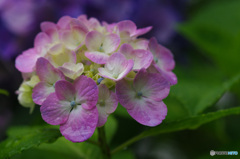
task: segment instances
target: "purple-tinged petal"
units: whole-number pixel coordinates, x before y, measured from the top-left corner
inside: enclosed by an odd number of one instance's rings
[[[18,70],[24,73],[28,73],[33,72],[36,64],[37,59],[41,56],[38,54],[37,53],[35,49],[31,48],[32,49],[29,49],[23,52],[23,54],[19,55],[16,59],[15,65]]]
[[[94,19],[93,17],[89,19],[89,21],[88,25],[89,23],[88,28],[91,30],[96,30],[100,31],[101,27],[101,25],[99,21],[95,18]]]
[[[59,67],[63,65],[63,64],[68,62],[72,63],[76,63],[76,53],[73,51],[66,49],[62,48],[64,49],[59,48],[54,51],[51,48],[51,53],[50,51],[47,57],[47,58],[51,63],[54,67]]]
[[[89,22],[86,15],[79,15],[81,16],[77,17],[77,20],[81,22],[88,28],[89,28]]]
[[[60,126],[60,130],[63,136],[67,139],[73,142],[82,142],[90,138],[93,134],[96,128],[96,127],[98,120],[98,112],[96,107],[90,110],[86,110],[82,107],[80,106],[78,106],[72,110],[66,123],[65,123]]]
[[[70,23],[70,26],[71,30],[77,31],[75,30],[82,32],[86,35],[88,33],[88,29],[84,23],[78,20],[73,18]]]
[[[102,25],[106,28],[107,32],[112,33],[113,32],[116,25],[116,23],[108,24],[108,23],[104,21],[103,23],[102,21]]]
[[[142,29],[137,29],[133,36],[135,37],[145,34],[151,30],[152,28],[152,26],[148,26],[150,27],[140,28]]]
[[[99,74],[100,75],[103,77],[111,79],[115,81],[121,80],[123,78],[132,70],[134,64],[133,60],[128,60],[120,53],[113,53],[109,58],[104,68],[98,68]]]
[[[128,110],[129,109],[133,109],[133,107],[137,104],[136,101],[138,99],[137,96],[137,92],[134,90],[133,89],[132,82],[130,81],[128,81],[124,79],[119,81],[116,84],[116,93],[119,103]]]
[[[155,101],[160,101],[168,96],[170,90],[170,86],[168,82],[162,75],[154,73],[148,73],[145,69],[141,69],[137,74],[134,80],[133,84],[133,88],[134,88],[136,92],[140,92],[144,98],[145,97],[151,99]]]
[[[170,84],[170,85],[174,85],[177,84],[177,78],[175,74],[173,72],[169,71],[165,71],[159,68],[156,64],[153,64],[149,67],[148,72],[156,73],[160,73]]]
[[[81,104],[84,109],[91,109],[95,107],[97,103],[98,97],[98,88],[96,83],[92,79],[82,75],[74,81],[74,86],[76,90],[76,102]]]
[[[98,99],[97,108],[98,109],[99,117],[97,127],[99,127],[103,126],[106,122],[107,121],[107,117],[116,110],[118,103],[118,101],[115,93],[110,91],[106,85],[102,84],[101,83],[98,87],[99,91],[99,95]]]
[[[63,66],[59,67],[58,69],[67,77],[74,80],[82,74],[84,70],[84,67],[82,63],[76,63],[78,64],[72,63],[64,63]]]
[[[129,43],[133,48],[134,49],[140,49],[147,50],[148,49],[148,45],[149,41],[144,39],[136,39],[134,40]]]
[[[57,23],[57,26],[61,29],[70,29],[68,28],[70,23],[72,19],[70,16],[63,16],[62,19],[61,17]]]
[[[49,61],[44,58],[43,59],[42,57],[37,60],[36,68],[36,72],[39,77],[40,80],[48,83],[53,85],[55,82],[59,80],[64,79],[64,75],[58,70],[53,67],[49,62]]]
[[[123,44],[120,49],[120,52],[128,59],[132,59],[134,62],[133,70],[137,71],[141,69],[142,68],[148,68],[152,62],[153,58],[152,54],[149,51],[140,49],[134,50],[133,49],[131,45],[127,44]]]
[[[47,122],[49,124],[53,125],[57,125],[66,123],[69,117],[71,109],[69,102],[64,101],[60,101],[57,97],[55,93],[53,93],[49,95],[46,100],[45,100],[40,108],[41,113],[43,120]]]
[[[92,61],[98,64],[104,64],[108,61],[107,60],[110,56],[102,52],[94,51],[92,52],[85,52],[85,56]]]
[[[92,31],[88,33],[86,37],[85,44],[86,42],[86,47],[87,47],[89,51],[98,51],[100,46],[102,45],[104,39],[104,35],[97,31]]]
[[[42,22],[40,25],[42,32],[45,32],[51,39],[52,40],[57,40],[59,38],[58,35],[58,30],[56,24],[52,22]]]
[[[55,92],[57,93],[55,93],[58,99],[62,101],[68,101],[70,102],[75,100],[75,97],[76,91],[73,85],[74,84],[72,84],[69,82],[65,80],[60,80],[56,82],[55,87]]]
[[[169,71],[173,70],[175,66],[175,62],[173,58],[173,53],[172,55],[171,51],[159,44],[157,42],[156,38],[151,38],[149,42],[149,48],[152,53],[154,57],[154,60],[156,64],[160,69],[164,69],[165,71]]]
[[[165,117],[167,113],[167,110],[165,105],[161,100],[169,93],[165,91],[169,89],[169,84],[166,82],[167,84],[166,88],[161,88],[166,85],[165,82],[162,82],[162,79],[166,81],[165,79],[164,79],[158,74],[154,74],[148,73],[143,69],[139,71],[139,72],[136,76],[133,82],[125,80],[118,81],[116,85],[116,92],[118,99],[122,106],[126,108],[128,112],[135,120],[144,125],[151,126],[155,126],[161,123],[162,121]],[[159,93],[158,91],[156,88],[159,88]]]
[[[136,24],[129,20],[125,20],[123,21],[122,21],[118,23],[117,24],[117,29],[118,33],[125,32],[127,32],[130,36],[134,35],[137,29]]]
[[[116,34],[110,34],[108,35],[104,38],[104,39],[103,43],[102,48],[103,49],[105,53],[110,53],[115,51],[118,47],[120,43],[120,37]]]
[[[74,51],[80,47],[81,46],[82,46],[85,39],[86,34],[83,32],[77,31],[67,30],[63,30],[65,31],[61,31],[60,36],[60,38],[62,42],[66,47],[67,49],[74,50]]]
[[[49,84],[45,82],[40,82],[33,88],[32,93],[33,91],[32,96],[32,98],[34,102],[35,103],[39,105],[43,105],[42,104],[46,99],[49,95],[55,91],[53,85]]]
[[[160,124],[161,124],[162,120],[164,120],[167,114],[167,109],[166,105],[162,102],[156,102],[148,99],[144,99],[143,101],[136,102],[136,105],[131,109],[129,109],[127,110],[130,116],[132,116],[135,120],[141,124],[148,126],[156,126]]]
[[[39,32],[35,38],[34,43],[34,47],[35,47],[37,52],[42,53],[40,54],[45,55],[47,51],[47,48],[50,43],[52,43],[51,39],[46,33],[42,32],[40,32],[40,34]]]

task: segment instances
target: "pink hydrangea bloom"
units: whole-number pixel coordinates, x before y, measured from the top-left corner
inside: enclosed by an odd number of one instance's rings
[[[134,62],[133,70],[136,71],[140,70],[142,68],[148,68],[150,65],[153,59],[153,55],[147,50],[142,49],[138,49],[134,50],[132,46],[128,44],[123,44],[120,49],[120,52],[128,59],[132,59]]]
[[[161,123],[167,114],[167,109],[166,105],[161,101],[168,96],[170,88],[168,81],[163,78],[160,74],[152,73],[148,73],[145,69],[141,69],[136,76],[133,83],[126,80],[122,80],[117,83],[116,88],[116,92],[119,102],[126,108],[128,112],[135,120],[144,125],[151,126],[155,126]]]
[[[55,93],[50,94],[47,98],[43,103],[40,109],[41,110],[42,118],[48,123],[54,125],[60,125],[60,130],[63,136],[69,140],[75,142],[81,142],[86,140],[91,137],[94,132],[98,122],[98,111],[96,106],[98,98],[98,88],[95,82],[91,79],[85,76],[81,76],[75,80],[73,84],[67,81],[63,80],[58,81],[55,85]]]
[[[175,75],[172,71],[175,66],[173,56],[170,51],[161,45],[153,38],[149,40],[137,37],[150,31],[152,27],[140,28],[139,30],[132,21],[127,20],[116,23],[109,24],[105,22],[101,23],[95,18],[88,19],[86,15],[82,15],[77,18],[72,18],[68,16],[61,17],[56,24],[52,22],[41,22],[41,32],[37,34],[34,43],[34,47],[25,51],[16,58],[16,68],[23,74],[24,80],[19,90],[24,90],[19,96],[20,103],[27,103],[33,107],[34,103],[40,105],[42,117],[47,123],[54,125],[60,125],[60,131],[67,139],[76,142],[81,142],[86,140],[91,137],[97,127],[103,126],[107,121],[108,116],[116,110],[119,102],[137,122],[149,126],[155,126],[161,123],[164,119],[167,113],[167,106],[161,101],[169,95],[170,85],[177,84],[177,79]],[[24,93],[24,99],[20,96]]]
[[[115,93],[109,90],[107,86],[103,84],[101,84],[98,86],[99,92],[99,94],[97,106],[99,114],[99,118],[97,126],[99,127],[104,125],[106,123],[108,115],[114,112],[117,107],[118,103],[118,101]]]
[[[132,69],[134,64],[134,61],[132,59],[128,60],[122,54],[118,53],[115,53],[111,55],[111,56],[108,60],[104,68],[102,68],[102,67],[98,69],[100,75],[103,77],[111,79],[115,81],[118,81],[125,77]]]
[[[40,82],[34,87],[32,95],[33,101],[37,104],[41,105],[46,98],[53,92],[54,92],[55,83],[59,80],[64,79],[64,75],[58,70],[53,67],[49,62],[49,61],[43,58],[39,58],[37,61],[36,68],[36,73],[38,76],[40,80]]]
[[[104,35],[101,33],[96,31],[92,31],[88,33],[86,39],[86,45],[89,50],[89,52],[86,52],[85,55],[92,61],[99,64],[104,64],[106,63],[108,58],[110,55],[110,53],[112,53],[116,50],[119,45],[120,41],[120,38],[115,34]]]
[[[171,71],[173,70],[175,66],[175,62],[173,58],[173,56],[170,50],[169,50],[163,46],[157,43],[157,42],[156,38],[151,38],[149,44],[149,48],[153,55],[154,56],[153,67],[150,67],[149,71],[155,72],[154,69],[154,68],[167,79],[170,83],[170,84],[175,85],[177,82],[177,78],[175,74]]]

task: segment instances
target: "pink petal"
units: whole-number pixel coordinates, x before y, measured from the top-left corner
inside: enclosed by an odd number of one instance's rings
[[[118,47],[120,43],[120,37],[116,34],[110,34],[106,36],[103,42],[103,46],[102,47],[105,53],[110,53],[115,51]]]
[[[173,56],[171,52],[171,51],[159,44],[157,42],[156,38],[151,38],[149,42],[149,48],[152,53],[154,57],[154,60],[157,66],[162,69],[168,71],[169,71],[173,70],[175,66],[175,62],[173,58]]]
[[[55,86],[56,96],[57,96],[59,100],[64,101],[68,101],[70,102],[75,100],[75,97],[76,91],[73,85],[74,84],[72,84],[69,82],[65,80],[60,80],[56,82]]]
[[[131,82],[124,80],[118,81],[116,87],[116,91],[118,99],[122,106],[126,108],[128,112],[135,120],[144,125],[151,126],[155,126],[161,123],[162,121],[165,117],[167,113],[167,109],[165,105],[160,99],[164,97],[166,92],[164,91],[163,90],[159,83],[159,79],[154,78],[154,76],[160,77],[159,76],[161,75],[157,74],[153,74],[147,73],[144,71],[140,70],[140,71],[136,76],[133,85]],[[153,85],[153,79],[156,79],[155,83]],[[154,87],[160,88],[158,93],[158,91]],[[151,80],[147,80],[145,79],[150,79]],[[163,93],[163,95],[160,94]],[[160,95],[160,97],[157,96]]]
[[[102,22],[103,25],[109,33],[112,33],[113,32],[116,25],[116,23],[108,24],[108,23],[104,21],[105,22]]]
[[[94,80],[85,76],[82,75],[74,81],[74,86],[76,90],[76,102],[81,104],[84,109],[91,109],[96,106],[98,98],[98,90],[97,85],[94,81]]]
[[[146,100],[136,102],[136,105],[131,109],[129,109],[127,110],[130,116],[132,116],[135,120],[141,124],[148,126],[156,126],[160,124],[165,118],[167,114],[167,109],[166,105],[162,102],[156,102],[148,99],[144,99]]]
[[[104,37],[103,34],[99,33],[101,32],[96,31],[92,31],[88,33],[86,37],[85,44],[86,42],[86,47],[87,47],[89,51],[98,51],[99,49],[99,48],[103,42]]]
[[[40,108],[41,113],[43,120],[47,122],[48,124],[55,125],[63,124],[66,122],[67,122],[71,109],[69,102],[63,101],[58,100],[58,99],[55,93],[51,93],[53,94],[50,94],[46,100],[45,100]]]
[[[117,24],[117,27],[118,33],[125,32],[127,32],[130,36],[134,35],[137,29],[136,24],[129,20],[125,20],[120,22]]]
[[[49,95],[55,91],[53,85],[49,84],[45,82],[40,82],[33,88],[32,92],[33,90],[32,96],[34,103],[39,104],[37,105],[42,105],[42,104],[46,99]]]
[[[61,17],[57,23],[57,26],[62,29],[70,29],[68,28],[70,23],[72,19],[70,16],[63,16],[62,19]]]
[[[88,32],[88,29],[84,23],[78,20],[73,18],[70,23],[70,26],[71,30],[72,30],[84,33],[85,36]]]
[[[148,68],[152,62],[153,58],[152,54],[149,51],[145,50],[137,49],[139,50],[132,50],[134,49],[130,46],[132,45],[127,44],[123,44],[120,49],[120,52],[125,55],[126,58],[129,59],[133,59],[134,63],[133,70],[137,71],[141,69],[142,68]]]
[[[44,32],[53,40],[57,40],[58,38],[58,30],[56,24],[52,22],[42,22],[40,25],[42,32]]]
[[[77,17],[77,20],[81,21],[85,26],[86,26],[90,25],[87,23],[89,23],[86,15],[79,15],[81,16]]]
[[[86,34],[83,32],[78,31],[78,30],[74,32],[70,30],[65,30],[60,32],[60,38],[62,42],[66,47],[66,48],[74,51],[78,49],[78,48],[82,46],[85,39]]]
[[[43,81],[44,81],[50,84],[54,84],[55,82],[59,80],[64,79],[64,75],[58,70],[53,67],[49,62],[49,61],[44,58],[43,59],[42,57],[37,60],[36,68],[36,72],[39,77],[40,80]]]
[[[112,79],[112,80],[116,81],[120,80],[126,76],[132,69],[134,64],[133,60],[128,60],[120,53],[113,53],[109,58],[104,68],[98,68],[99,74],[100,75],[106,78]]]
[[[129,44],[135,49],[140,49],[147,50],[148,49],[148,45],[149,41],[144,39],[135,39],[135,40],[130,42]]]
[[[116,93],[118,100],[122,106],[126,108],[127,109],[133,109],[133,107],[137,104],[136,102],[137,96],[137,92],[134,90],[133,89],[132,83],[131,83],[128,81],[124,79],[119,81],[118,81],[116,85]]]
[[[116,110],[118,103],[118,101],[115,93],[111,92],[106,85],[102,84],[101,83],[98,87],[99,91],[99,95],[98,99],[97,108],[99,113],[99,117],[97,127],[101,127],[102,126],[106,123],[107,119],[108,116]]]
[[[68,62],[72,63],[76,63],[76,53],[77,52],[73,51],[67,49],[61,50],[61,48],[58,44],[53,48],[51,48],[51,53],[49,50],[49,53],[47,57],[47,58],[51,63],[54,67],[58,67],[63,65],[63,64]]]
[[[90,18],[89,20],[89,24],[88,28],[91,30],[97,30],[100,26],[101,28],[101,25],[99,21],[95,18]]]
[[[92,136],[96,128],[96,127],[98,120],[98,112],[96,107],[90,110],[86,110],[82,107],[81,106],[77,106],[76,108],[72,110],[66,123],[65,123],[60,126],[60,130],[63,136],[67,139],[73,142],[82,142],[86,140]]]
[[[84,70],[84,67],[82,63],[76,63],[78,64],[70,63],[64,63],[63,66],[59,67],[58,69],[67,77],[74,80],[82,74]]]
[[[31,48],[32,49],[29,49],[23,52],[23,54],[19,55],[16,59],[15,66],[18,70],[24,73],[29,73],[34,71],[34,68],[36,64],[37,59],[41,56],[38,54],[37,53],[35,49]]]
[[[89,59],[95,63],[100,64],[104,64],[106,63],[108,58],[109,58],[109,55],[106,54],[102,52],[94,51],[92,52],[85,52],[85,56]]]
[[[148,73],[145,69],[141,69],[136,76],[134,80],[133,87],[134,88],[136,92],[141,92],[143,96],[156,101],[160,101],[168,96],[170,90],[170,86],[168,82],[162,75],[154,73]]]
[[[42,32],[40,32],[40,34],[39,32],[35,38],[34,42],[34,46],[36,49],[36,51],[44,55],[45,55],[47,50],[46,49],[50,43],[52,43],[51,39],[46,33]]]
[[[177,84],[177,78],[175,74],[173,72],[169,71],[165,71],[159,68],[156,64],[152,64],[152,66],[150,66],[148,72],[160,73],[170,84],[170,85],[174,85]]]
[[[142,29],[137,29],[133,36],[135,37],[145,34],[151,30],[152,28],[152,26],[148,26],[150,27],[140,28]]]
[[[133,52],[133,47],[131,45],[127,44],[122,44],[120,48],[120,53],[124,54],[125,55],[131,54],[132,50]]]

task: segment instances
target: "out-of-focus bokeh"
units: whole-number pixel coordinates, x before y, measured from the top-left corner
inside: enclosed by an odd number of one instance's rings
[[[40,30],[40,23],[44,21],[50,21],[57,22],[60,17],[67,15],[74,17],[85,14],[89,17],[95,17],[101,21],[105,21],[110,23],[128,19],[134,21],[139,28],[150,26],[154,27],[144,38],[156,37],[159,43],[166,46],[173,52],[176,62],[176,67],[175,71],[178,77],[178,84],[172,87],[172,93],[164,102],[167,104],[169,112],[166,121],[171,121],[181,119],[203,113],[212,112],[217,110],[240,106],[240,85],[239,80],[235,78],[240,72],[240,16],[239,12],[240,4],[239,0],[214,0],[210,1],[206,0],[0,0],[0,89],[4,89],[8,91],[9,95],[0,95],[0,141],[6,138],[6,132],[11,126],[22,125],[34,126],[47,124],[41,119],[38,105],[32,114],[29,114],[29,110],[19,105],[17,100],[16,91],[22,82],[22,78],[20,74],[16,69],[14,65],[15,58],[25,50],[32,47],[34,42],[34,38]],[[174,133],[160,135],[142,140],[127,148],[122,154],[122,158],[156,159],[160,158],[169,159],[173,159],[210,158],[209,150],[236,151],[240,152],[239,144],[240,138],[239,116],[231,116],[207,124],[196,130],[187,130]],[[113,119],[109,122],[117,123],[115,135],[112,137],[112,141],[109,147],[115,147],[131,137],[148,128],[138,124],[132,119],[128,115],[126,111],[119,107]],[[63,157],[54,149],[49,149],[49,145],[43,145],[42,147],[27,151],[20,155],[15,156],[15,158],[30,158],[37,154],[44,152],[50,157]],[[65,142],[61,140],[57,142]]]

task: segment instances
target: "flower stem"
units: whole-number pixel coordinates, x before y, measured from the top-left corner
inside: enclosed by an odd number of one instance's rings
[[[105,131],[104,126],[99,128],[98,129],[98,138],[99,142],[100,146],[99,144],[101,150],[104,157],[104,159],[111,159],[110,149],[109,149],[106,139]]]

